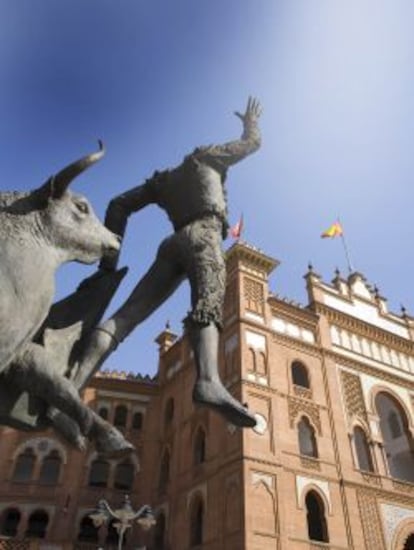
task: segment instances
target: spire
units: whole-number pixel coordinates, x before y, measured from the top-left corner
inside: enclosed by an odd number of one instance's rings
[[[168,319],[165,325],[165,329],[158,335],[155,341],[159,346],[159,351],[160,355],[166,352],[173,345],[176,340],[178,336],[170,330],[170,322]]]

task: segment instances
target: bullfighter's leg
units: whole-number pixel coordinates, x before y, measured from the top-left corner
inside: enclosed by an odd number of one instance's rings
[[[256,420],[252,414],[236,399],[226,390],[221,381],[218,370],[218,360],[219,330],[215,323],[211,323],[207,325],[195,325],[189,326],[189,335],[194,354],[197,371],[197,377],[193,391],[193,401],[197,404],[206,406],[215,410],[231,423],[240,427],[254,427],[256,424]]]
[[[190,262],[188,268],[192,300],[192,311],[187,318],[186,322],[196,364],[197,376],[193,391],[193,398],[194,402],[214,409],[234,425],[241,427],[253,427],[257,424],[254,416],[237,400],[228,392],[221,382],[218,366],[218,358],[220,329],[222,325],[222,312],[224,301],[226,267],[223,253],[221,247],[221,225],[218,220],[214,218],[200,221],[192,227],[189,237],[194,240]]]
[[[184,278],[184,274],[174,263],[167,260],[158,254],[154,263],[132,292],[128,299],[114,315],[94,330],[86,344],[77,372],[72,380],[77,389],[82,389],[94,373],[98,370],[110,353],[116,349],[117,345],[129,335],[135,327],[143,321],[165,301],[177,288]]]
[[[41,399],[60,410],[70,417],[74,419],[79,426],[80,430],[83,435],[87,435],[91,430],[93,423],[93,418],[92,411],[82,402],[76,389],[68,379],[53,371],[53,368],[47,358],[46,351],[42,346],[32,343],[27,346],[23,353],[8,367],[7,377],[10,382],[22,391],[27,391],[28,393]]]

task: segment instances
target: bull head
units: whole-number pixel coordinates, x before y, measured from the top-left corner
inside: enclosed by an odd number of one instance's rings
[[[37,190],[36,194],[47,199],[52,198],[56,199],[61,198],[72,181],[73,180],[84,171],[102,158],[105,153],[105,149],[101,140],[98,140],[99,150],[96,152],[83,157],[67,166],[55,175],[50,177],[45,184],[44,184]]]

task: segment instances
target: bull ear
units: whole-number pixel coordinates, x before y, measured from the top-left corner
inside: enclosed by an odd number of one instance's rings
[[[67,166],[55,175],[48,179],[37,191],[45,198],[60,198],[64,193],[72,181],[74,179],[84,171],[102,158],[105,153],[105,149],[101,140],[98,141],[99,146],[99,150],[76,161]]]
[[[104,146],[101,140],[98,141],[99,146],[99,150],[76,161],[66,167],[53,177],[52,193],[54,198],[58,198],[62,196],[72,181],[74,179],[84,171],[98,161],[104,156],[105,152]]]

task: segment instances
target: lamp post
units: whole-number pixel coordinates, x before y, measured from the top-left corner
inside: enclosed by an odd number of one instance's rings
[[[119,535],[118,550],[122,550],[122,547],[125,533],[132,525],[135,520],[145,530],[149,530],[156,522],[151,507],[147,505],[142,506],[138,511],[134,511],[131,505],[129,496],[125,494],[123,506],[119,509],[113,510],[110,506],[107,501],[103,499],[99,500],[97,508],[94,512],[89,515],[93,522],[95,527],[99,528],[105,523],[112,519],[116,519],[114,526]]]

